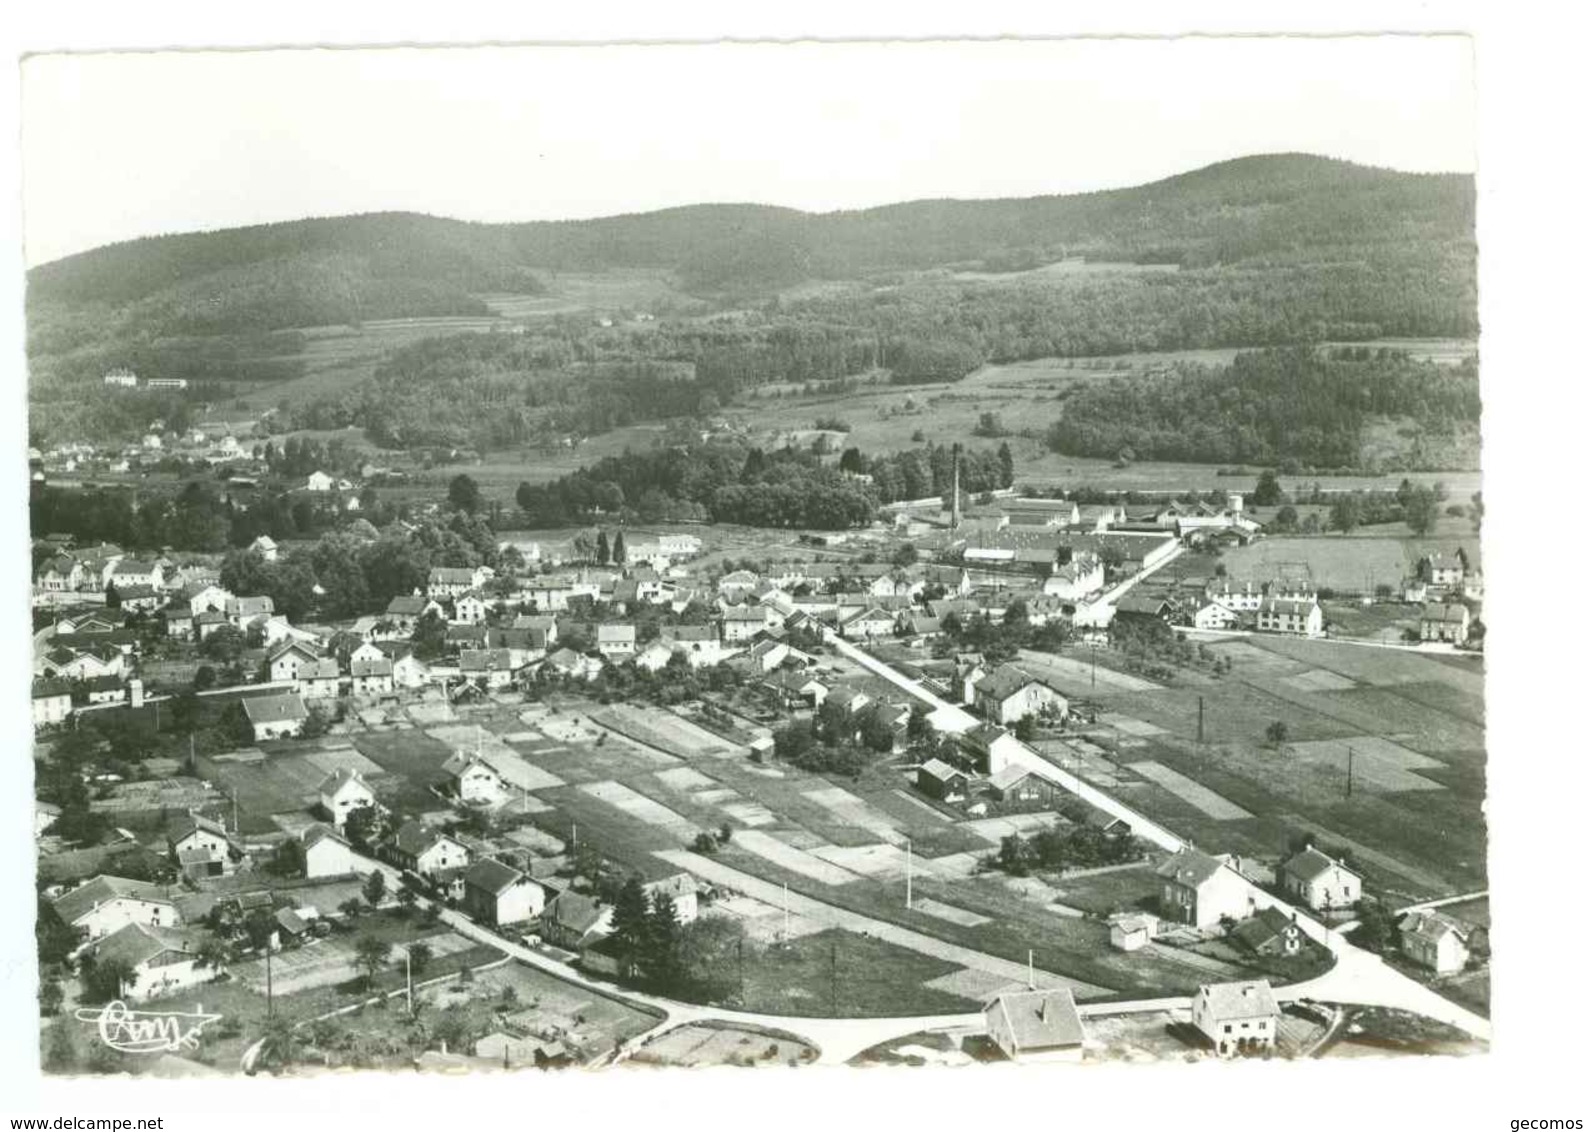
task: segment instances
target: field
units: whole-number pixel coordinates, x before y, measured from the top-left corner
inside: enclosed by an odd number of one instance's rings
[[[937,960],[878,939],[832,928],[764,949],[739,972],[740,1008],[753,1012],[818,1017],[860,1017],[958,1013],[979,1008],[972,999],[926,985],[959,969],[955,964]]]
[[[797,1066],[818,1057],[818,1051],[808,1043],[793,1036],[749,1027],[733,1027],[723,1024],[692,1023],[673,1028],[647,1042],[632,1058],[632,1062],[691,1068],[730,1065],[747,1067],[767,1065]]]
[[[345,767],[361,771],[380,794],[388,790],[408,793],[409,781],[382,773],[384,768],[337,740],[327,740],[328,745],[337,744],[337,748],[268,755],[257,752],[240,752],[201,760],[200,773],[226,794],[236,797],[240,830],[245,833],[268,833],[280,828],[271,815],[300,813],[315,804],[319,784],[332,773]]]

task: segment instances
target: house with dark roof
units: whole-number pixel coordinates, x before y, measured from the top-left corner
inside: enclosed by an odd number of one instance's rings
[[[1200,928],[1215,927],[1225,916],[1237,921],[1248,917],[1253,910],[1254,902],[1252,887],[1228,860],[1210,856],[1192,847],[1186,847],[1168,858],[1158,867],[1157,874],[1161,882],[1161,914],[1165,919]]]
[[[1275,1048],[1277,1023],[1280,1012],[1269,984],[1262,980],[1202,985],[1192,1000],[1191,1021],[1212,1045],[1218,1055],[1223,1057],[1264,1052]]]
[[[93,945],[92,952],[96,964],[103,966],[118,963],[125,965],[129,973],[119,989],[123,1001],[139,1001],[207,981],[220,973],[198,963],[197,949],[189,937],[177,929],[140,923],[130,923]]]
[[[1264,957],[1285,957],[1298,954],[1302,946],[1303,936],[1294,916],[1275,906],[1270,906],[1238,924],[1229,937],[1239,946],[1250,953]]]
[[[612,908],[604,904],[595,896],[567,890],[556,893],[548,902],[539,919],[539,931],[543,939],[554,946],[570,950],[580,950],[611,930]]]
[[[546,889],[520,871],[494,858],[483,858],[468,866],[463,875],[463,909],[479,922],[493,927],[524,923],[537,918],[546,906]]]
[[[184,874],[194,879],[224,875],[234,871],[236,862],[241,856],[223,824],[218,821],[190,810],[167,834],[168,854]]]
[[[1476,930],[1470,925],[1436,910],[1427,909],[1408,912],[1399,922],[1400,948],[1405,956],[1440,975],[1455,974],[1464,969],[1470,958],[1472,938]]]
[[[393,662],[383,656],[374,659],[354,659],[349,664],[350,685],[352,694],[362,696],[376,696],[389,694],[394,690]]]
[[[1082,1060],[1085,1035],[1071,989],[1063,988],[1014,992],[999,995],[986,1006],[984,1012],[988,1037],[1010,1060],[1022,1062],[1077,1062]]]
[[[181,918],[175,903],[166,890],[148,883],[110,875],[99,875],[57,897],[52,904],[53,911],[63,924],[87,941],[97,940],[130,924],[170,927],[181,923]]]
[[[1430,603],[1424,606],[1420,619],[1419,632],[1422,641],[1435,641],[1462,644],[1467,640],[1470,630],[1470,608],[1459,602],[1445,603]]]
[[[358,769],[343,767],[327,776],[320,784],[317,791],[320,807],[336,829],[341,832],[351,811],[362,808],[378,806],[375,794]]]
[[[944,802],[956,802],[965,800],[967,796],[969,777],[967,773],[937,758],[931,758],[918,767],[915,782],[920,791]]]
[[[1065,719],[1068,709],[1066,697],[1019,667],[1005,663],[975,683],[975,706],[984,717],[995,723],[1012,723],[1028,715],[1055,714]]]
[[[465,868],[470,862],[470,852],[462,842],[416,819],[412,819],[400,827],[384,850],[388,860],[398,868],[424,876],[432,876],[446,870]]]
[[[245,697],[241,701],[246,716],[253,730],[255,742],[260,742],[299,734],[308,715],[303,699],[297,692],[281,694]]]
[[[1314,911],[1326,911],[1353,907],[1361,899],[1362,885],[1361,877],[1344,865],[1343,861],[1329,856],[1312,846],[1308,846],[1284,862],[1277,870],[1277,883],[1288,898]]]

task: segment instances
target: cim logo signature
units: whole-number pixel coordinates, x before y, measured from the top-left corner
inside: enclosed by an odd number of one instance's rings
[[[102,1042],[111,1048],[128,1053],[178,1052],[184,1049],[198,1048],[200,1031],[208,1024],[220,1019],[222,1015],[204,1013],[201,1006],[190,1012],[177,1011],[151,1012],[131,1010],[120,1000],[107,1003],[103,1008],[80,1008],[74,1013],[77,1019],[95,1024]]]

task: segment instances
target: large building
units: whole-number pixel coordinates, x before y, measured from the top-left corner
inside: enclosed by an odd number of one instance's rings
[[[1237,921],[1248,917],[1254,909],[1253,891],[1250,884],[1229,861],[1212,857],[1193,848],[1185,848],[1162,863],[1157,872],[1162,884],[1161,911],[1163,918],[1199,928],[1215,927],[1226,917]]]
[[[1025,1062],[1077,1062],[1083,1059],[1084,1031],[1070,988],[1056,988],[1003,994],[991,1001],[984,1010],[988,1037],[1011,1060]]]
[[[1210,1042],[1219,1056],[1260,1053],[1275,1049],[1277,1022],[1280,1012],[1269,984],[1262,979],[1243,982],[1202,985],[1194,997],[1191,1010],[1192,1023]]]
[[[1020,668],[1010,664],[1001,666],[977,682],[975,689],[975,704],[986,719],[999,723],[1011,723],[1030,715],[1039,715],[1053,712],[1064,718],[1069,708],[1066,697]]]

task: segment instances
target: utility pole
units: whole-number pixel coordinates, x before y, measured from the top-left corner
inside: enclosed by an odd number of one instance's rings
[[[1347,763],[1346,792],[1346,797],[1349,797],[1353,791],[1353,767],[1354,749],[1352,743],[1346,743],[1348,756]]]
[[[273,950],[269,938],[266,943],[266,982],[268,1017],[274,1017],[274,1005],[272,975],[272,954]]]
[[[1198,699],[1197,732],[1197,742],[1204,745],[1204,698],[1202,694]]]
[[[831,965],[831,1017],[838,1017],[838,974],[837,943],[836,939],[832,934],[830,951]]]
[[[911,909],[913,904],[912,895],[912,858],[911,841],[909,837],[906,842],[906,907]]]
[[[1028,959],[1028,986],[1031,991],[1036,990],[1036,983],[1034,971],[1034,952],[1030,948],[1027,953]]]
[[[789,890],[788,884],[782,884],[782,898],[783,922],[781,941],[782,945],[788,944],[790,936],[790,923]]]
[[[414,1016],[413,984],[412,979],[410,947],[406,946],[404,950],[406,974],[406,1009],[410,1016]]]

